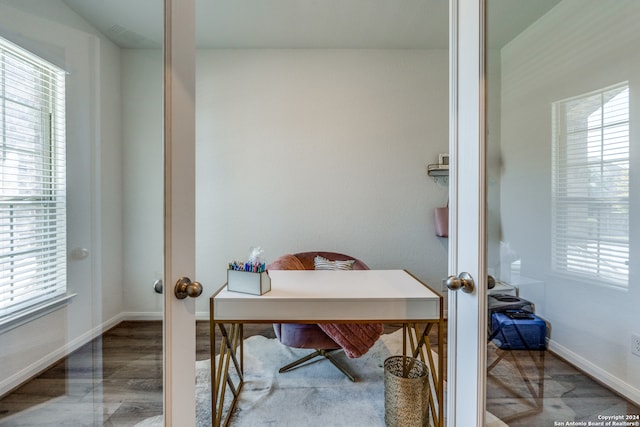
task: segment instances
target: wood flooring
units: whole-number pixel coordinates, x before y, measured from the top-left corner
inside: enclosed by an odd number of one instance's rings
[[[0,399],[0,426],[132,426],[145,419],[162,413],[162,326],[160,322],[144,321],[125,321],[79,349],[25,384]],[[544,352],[544,364],[538,358],[541,352],[515,352],[511,351],[493,369],[488,379],[487,408],[491,413],[510,419],[509,426],[545,427],[553,426],[555,421],[596,420],[597,415],[611,415],[640,414],[640,409],[548,352]],[[209,327],[207,322],[197,322],[197,360],[209,359]],[[259,334],[274,338],[272,326],[259,324],[244,326],[244,337]],[[495,359],[500,351],[489,347],[489,362]],[[386,326],[387,333],[397,329],[397,325]],[[436,345],[435,336],[430,336],[431,342]]]

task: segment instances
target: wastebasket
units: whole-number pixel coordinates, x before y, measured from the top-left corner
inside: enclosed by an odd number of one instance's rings
[[[415,358],[406,356],[391,356],[385,360],[384,365],[385,418],[386,427],[422,427],[428,425],[429,418],[428,414],[429,400],[429,373],[427,365]]]

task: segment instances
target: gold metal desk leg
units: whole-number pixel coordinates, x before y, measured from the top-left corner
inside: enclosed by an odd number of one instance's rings
[[[217,368],[215,354],[212,356],[212,372],[211,376],[212,388],[212,419],[214,427],[227,426],[236,404],[244,382],[243,371],[243,351],[242,347],[243,333],[243,329],[242,324],[230,324],[228,333],[224,324],[218,323],[221,336],[221,340]],[[232,393],[233,397],[230,405],[225,414],[225,405],[227,388]],[[237,356],[237,349],[240,349],[240,360]],[[234,383],[233,372],[236,374],[237,378]],[[229,369],[233,366],[233,371]],[[211,350],[214,354],[215,350]]]
[[[217,427],[228,425],[244,383],[243,356],[243,324],[229,324],[228,332],[224,324],[211,321],[210,335],[211,345],[211,373],[212,395],[212,426]],[[219,353],[216,361],[216,348],[215,344],[216,330],[216,324],[219,328],[221,339]],[[229,405],[225,408],[227,390],[229,390],[233,397]],[[238,349],[240,350],[240,358],[237,354]]]
[[[428,321],[423,331],[420,331],[419,325],[414,323],[403,326],[404,334],[408,338],[410,347],[414,358],[418,358],[429,366],[431,377],[429,391],[429,405],[430,413],[434,426],[442,427],[444,420],[444,343],[444,319],[436,319],[438,320]],[[436,364],[428,336],[434,326],[438,327],[438,343],[437,362]],[[403,345],[406,344],[406,338],[403,337]]]

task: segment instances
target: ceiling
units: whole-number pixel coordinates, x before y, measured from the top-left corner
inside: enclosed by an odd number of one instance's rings
[[[448,26],[449,2],[445,0],[197,0],[196,19],[196,36],[199,47],[204,48],[413,48],[420,49],[448,47]],[[62,0],[72,9],[122,48],[158,48],[162,46],[163,4],[162,0]],[[489,0],[491,21],[489,36],[490,44],[502,46],[555,5],[560,0]]]

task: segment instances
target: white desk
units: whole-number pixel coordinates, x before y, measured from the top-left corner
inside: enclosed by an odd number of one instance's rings
[[[433,396],[435,400],[432,415],[436,425],[442,425],[443,415],[443,375],[444,369],[443,346],[443,298],[405,270],[364,270],[342,271],[294,270],[269,271],[271,282],[271,291],[261,296],[228,291],[225,284],[210,299],[211,353],[213,386],[212,391],[212,421],[214,426],[227,425],[243,383],[242,348],[242,323],[402,323],[414,357],[419,357],[430,366],[435,385]],[[438,359],[437,368],[431,355],[431,350],[427,336],[434,325],[438,327]],[[235,397],[225,420],[221,419],[227,384]],[[216,324],[223,338],[220,348],[220,361],[217,371],[215,361],[215,344]],[[232,363],[239,375],[240,381],[237,385],[231,383],[228,371]],[[426,324],[424,331],[419,331],[417,324]],[[241,356],[239,361],[235,352],[239,347]],[[230,324],[229,331],[224,324]]]
[[[269,271],[273,290],[261,296],[228,291],[225,286],[214,298],[214,309],[216,321],[237,321],[235,320],[270,322],[321,323],[325,321],[360,322],[371,320],[386,322],[431,320],[440,318],[440,296],[403,270],[364,270],[342,271],[294,270]]]

